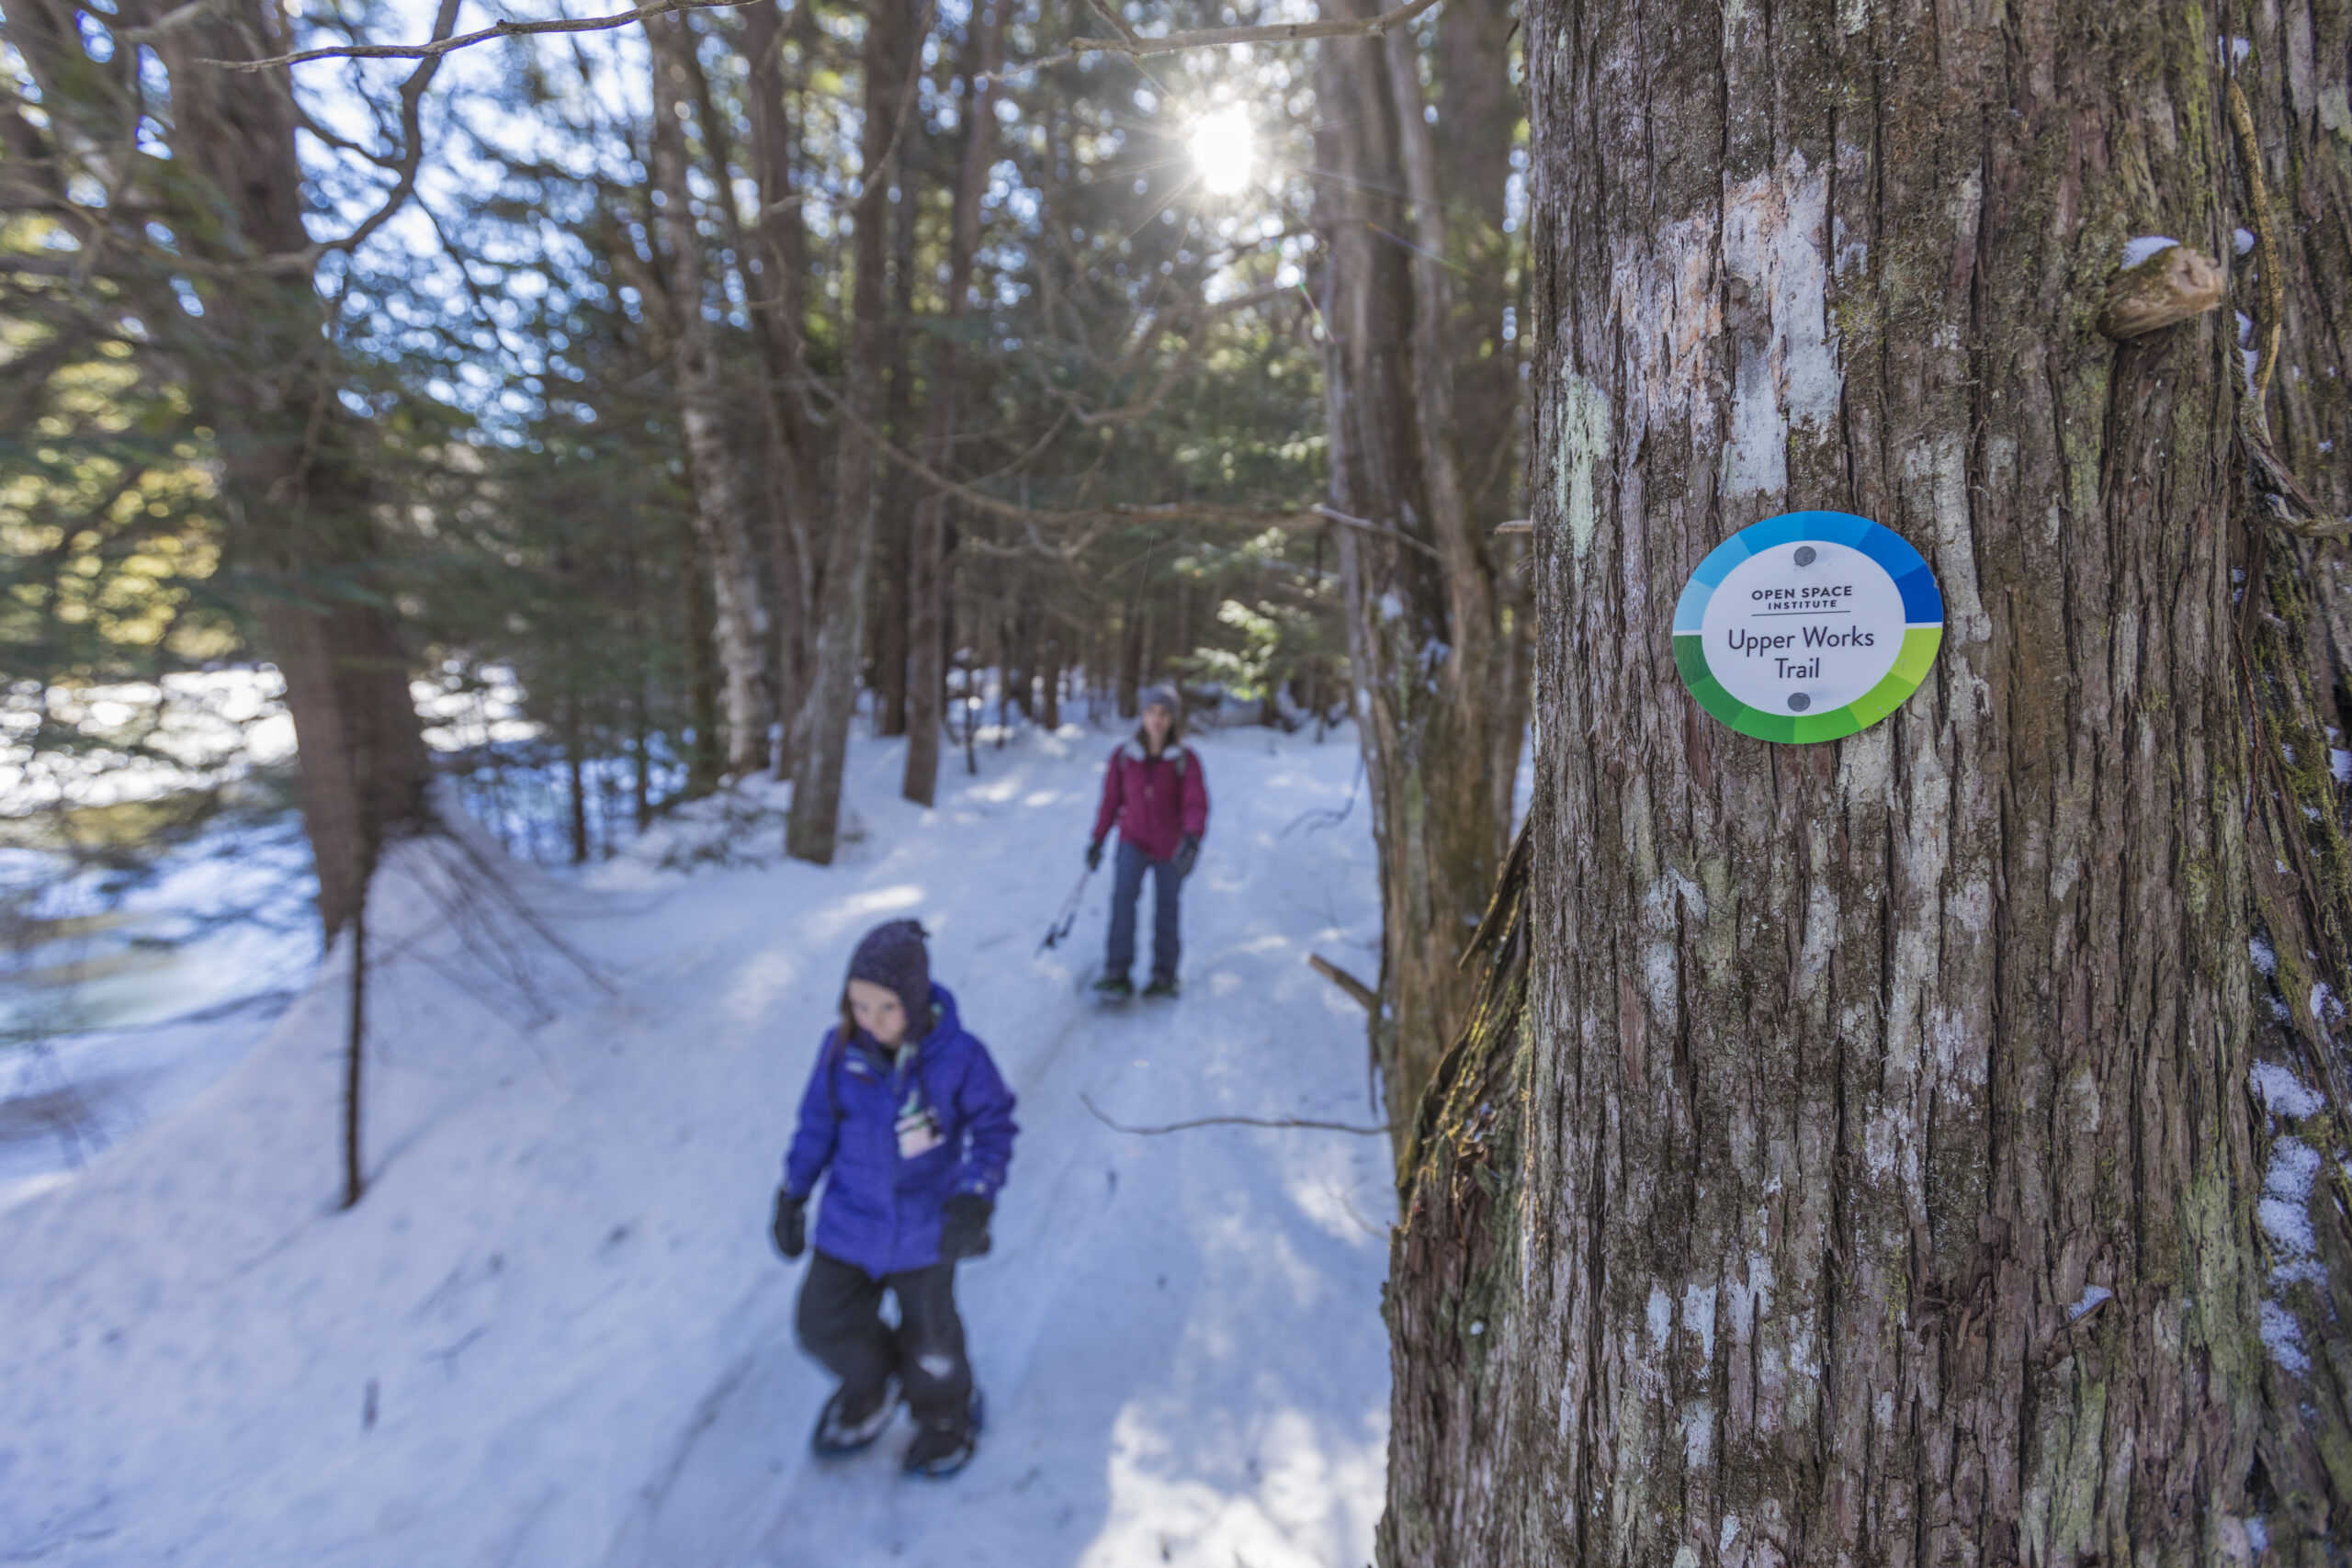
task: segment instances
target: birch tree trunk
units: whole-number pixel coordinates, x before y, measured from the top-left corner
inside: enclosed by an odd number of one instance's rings
[[[864,649],[864,622],[875,519],[875,430],[881,415],[890,170],[901,131],[910,75],[929,12],[926,0],[871,0],[865,42],[861,186],[852,210],[854,236],[846,384],[837,440],[836,518],[828,547],[817,612],[813,673],[802,726],[786,837],[787,852],[797,858],[829,864],[836,849],[842,771]]]
[[[1393,1123],[1402,1127],[1463,1016],[1470,990],[1458,961],[1500,863],[1510,827],[1507,781],[1515,767],[1520,730],[1495,576],[1461,466],[1462,431],[1455,406],[1448,228],[1412,33],[1328,42],[1317,56],[1317,101],[1351,107],[1318,130],[1317,226],[1325,239],[1326,405],[1338,549],[1381,874],[1385,942],[1379,998],[1369,1029]],[[1337,0],[1332,14],[1369,16],[1354,0]]]
[[[2075,0],[1770,8],[1632,0],[1532,0],[1526,13],[1532,145],[1538,802],[1483,936],[1492,978],[1420,1109],[1387,1305],[1397,1368],[1384,1564],[2339,1562],[2352,1517],[2340,1020],[2308,964],[2341,979],[2343,792],[2308,769],[2336,711],[2314,560],[2262,519],[2238,431],[2245,383],[2228,308],[2118,344],[2096,327],[2128,238],[2165,235],[2226,259],[2246,200],[2207,14]],[[1669,622],[1687,573],[1731,531],[1809,506],[1871,515],[1917,547],[1940,578],[1947,635],[1930,682],[1894,717],[1843,742],[1774,748],[1715,726],[1680,689]],[[2296,7],[2257,99],[2303,165],[2296,289],[2306,382],[2341,381],[2345,145],[2313,133],[2346,68],[2340,5],[2315,28],[2334,51],[2297,100],[2292,40],[2315,13]],[[2296,453],[2346,439],[2341,392],[2305,398]]]
[[[743,465],[728,425],[727,399],[710,324],[703,310],[707,267],[695,219],[682,115],[692,109],[690,52],[695,43],[683,17],[674,14],[646,21],[653,80],[653,177],[662,203],[660,227],[668,253],[669,289],[674,323],[672,367],[695,498],[696,526],[712,575],[716,647],[722,678],[729,774],[740,778],[760,770],[766,761],[769,710],[765,676],[769,626],[752,537]]]

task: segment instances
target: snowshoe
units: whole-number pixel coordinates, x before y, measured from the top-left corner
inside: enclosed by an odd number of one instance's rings
[[[1125,976],[1105,975],[1093,983],[1091,989],[1097,1000],[1105,1002],[1125,1001],[1135,997],[1135,988],[1130,978]]]
[[[957,1472],[968,1463],[976,1450],[978,1438],[984,1425],[984,1404],[978,1389],[974,1389],[964,1418],[923,1424],[907,1450],[903,1466],[908,1473],[928,1479],[944,1479]]]
[[[1142,994],[1147,999],[1157,998],[1172,999],[1180,994],[1180,984],[1174,976],[1155,976]]]
[[[846,1390],[836,1390],[824,1406],[812,1438],[812,1448],[818,1457],[827,1459],[844,1457],[871,1446],[888,1426],[898,1405],[896,1379],[888,1382],[870,1410],[853,1414],[842,1407]]]

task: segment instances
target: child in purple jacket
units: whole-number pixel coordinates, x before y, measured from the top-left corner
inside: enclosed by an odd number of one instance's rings
[[[988,1252],[994,1195],[1004,1180],[1015,1134],[1014,1101],[983,1043],[961,1027],[952,994],[931,981],[922,927],[912,919],[878,926],[861,941],[849,966],[840,1024],[827,1032],[801,1106],[773,1218],[775,1242],[786,1258],[797,1258],[808,1246],[806,1206],[820,1177],[830,1173],[814,1235],[816,1250],[799,1296],[797,1328],[803,1346],[841,1382],[821,1415],[812,1443],[820,1457],[854,1453],[876,1440],[902,1395],[918,1427],[904,1467],[926,1477],[951,1475],[972,1457],[980,1415],[953,1292],[955,1262]],[[879,1314],[885,1291],[897,1296],[899,1322],[894,1330]]]

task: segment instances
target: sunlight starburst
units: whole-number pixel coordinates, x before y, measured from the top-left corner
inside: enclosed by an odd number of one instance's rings
[[[1258,159],[1255,131],[1246,109],[1237,105],[1220,108],[1196,118],[1187,137],[1188,150],[1208,192],[1221,196],[1232,196],[1250,185]]]

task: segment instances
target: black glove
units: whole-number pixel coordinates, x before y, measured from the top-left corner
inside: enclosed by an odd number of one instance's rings
[[[1174,863],[1180,880],[1189,877],[1197,861],[1201,846],[1201,837],[1196,834],[1186,834],[1182,840]]]
[[[773,1242],[786,1258],[797,1258],[805,1251],[807,1243],[806,1225],[806,1198],[793,1196],[786,1189],[779,1189],[776,1195],[772,1228]]]
[[[944,1205],[939,1248],[943,1262],[985,1255],[990,1250],[989,1223],[993,1208],[991,1201],[980,1195],[967,1192],[950,1197]]]
[[[1086,864],[1090,873],[1099,870],[1103,854],[1103,840],[1097,839],[1091,841],[1086,852]]]

